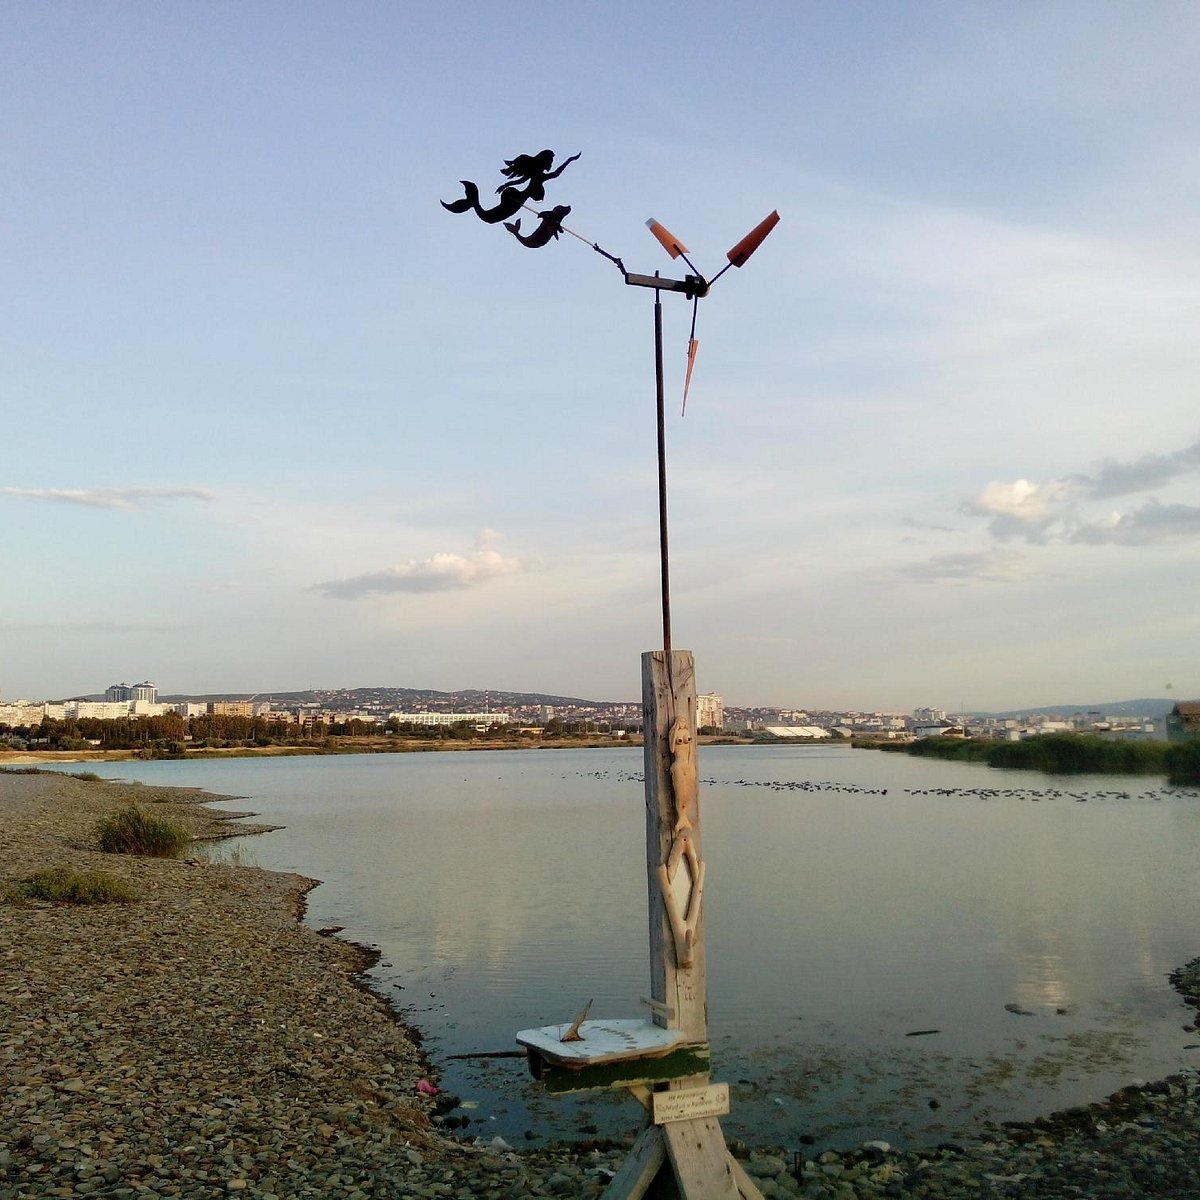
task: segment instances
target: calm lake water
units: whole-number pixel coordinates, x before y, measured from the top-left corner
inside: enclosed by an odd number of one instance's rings
[[[983,1121],[1030,1117],[1200,1062],[1187,1013],[1164,976],[1200,952],[1196,923],[1200,794],[1167,788],[1158,777],[1052,777],[837,747],[705,747],[701,753],[711,1036],[715,1077],[733,1086],[726,1132],[754,1143],[795,1147],[803,1134],[834,1146],[873,1136],[912,1146],[968,1132]],[[381,949],[372,982],[423,1035],[444,1087],[463,1098],[468,1135],[524,1139],[632,1134],[641,1110],[622,1093],[547,1098],[515,1059],[458,1060],[450,1055],[513,1049],[515,1030],[569,1020],[592,998],[595,1017],[640,1017],[648,983],[641,749],[474,752],[108,764],[93,768],[105,776],[207,788],[285,829],[221,846],[255,865],[301,873],[324,881],[309,897],[308,923],[345,926],[344,936]]]

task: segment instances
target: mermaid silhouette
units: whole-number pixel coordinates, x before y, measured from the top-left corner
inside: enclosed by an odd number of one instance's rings
[[[506,160],[501,173],[509,179],[497,188],[500,198],[494,207],[486,209],[481,206],[478,186],[471,181],[461,180],[465,193],[462,199],[452,202],[441,202],[443,207],[454,213],[464,213],[473,210],[480,219],[488,223],[500,223],[514,217],[528,200],[541,201],[545,198],[544,184],[559,176],[568,165],[581,156],[577,153],[568,158],[556,168],[552,168],[555,153],[548,148],[535,155],[518,155],[512,160]],[[545,240],[536,244],[543,245],[552,235],[547,234]],[[539,231],[535,231],[532,237],[538,236]]]

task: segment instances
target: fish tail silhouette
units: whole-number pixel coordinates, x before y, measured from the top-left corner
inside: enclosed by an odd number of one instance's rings
[[[465,195],[462,199],[448,203],[443,201],[441,203],[444,208],[453,213],[464,213],[473,210],[482,216],[483,212],[479,203],[479,193],[477,185],[471,181],[460,180],[465,190]]]

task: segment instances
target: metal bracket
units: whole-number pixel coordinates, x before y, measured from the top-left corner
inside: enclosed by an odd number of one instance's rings
[[[674,280],[655,275],[651,276],[625,272],[624,277],[628,285],[652,288],[661,291],[683,292],[688,298],[702,298],[708,293],[709,283],[697,275],[687,275],[684,280]]]

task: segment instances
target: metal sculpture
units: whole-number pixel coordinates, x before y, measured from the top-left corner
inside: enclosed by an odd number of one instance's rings
[[[710,1085],[703,919],[703,895],[706,871],[701,852],[696,735],[694,664],[690,652],[671,650],[661,293],[677,291],[693,301],[683,401],[685,412],[697,354],[696,321],[699,301],[731,266],[742,267],[780,219],[773,211],[726,254],[727,263],[709,280],[692,263],[686,247],[657,220],[646,221],[651,233],[673,259],[682,258],[692,272],[679,280],[628,272],[622,260],[562,224],[572,207],[563,204],[539,212],[531,204],[545,199],[545,186],[581,156],[577,152],[555,167],[552,150],[505,161],[499,201],[492,209],[481,206],[478,184],[463,179],[464,198],[441,205],[456,215],[473,211],[484,223],[501,224],[526,248],[543,248],[566,232],[617,266],[626,284],[653,289],[663,651],[643,654],[643,686],[651,979],[650,1020],[586,1021],[590,1003],[573,1023],[518,1032],[535,1076],[553,1092],[617,1086],[626,1088],[648,1109],[648,1123],[605,1194],[607,1200],[638,1200],[669,1161],[678,1194],[686,1200],[761,1200],[761,1193],[726,1149],[717,1117],[728,1111],[728,1085]],[[532,212],[539,221],[529,233],[522,232],[520,211]]]
[[[646,222],[651,233],[673,259],[682,258],[693,273],[678,280],[629,272],[621,259],[561,223],[572,210],[565,204],[540,212],[528,202],[545,200],[545,185],[559,176],[581,153],[573,154],[555,168],[553,150],[545,149],[539,153],[519,155],[505,163],[501,173],[508,180],[497,188],[501,201],[491,209],[482,208],[478,184],[462,179],[465,195],[459,201],[440,203],[448,211],[458,214],[474,211],[486,224],[502,223],[526,248],[542,248],[566,232],[616,265],[626,284],[655,290],[655,333],[658,418],[660,550],[663,614],[664,652],[671,651],[667,522],[662,337],[660,292],[680,292],[693,301],[682,409],[685,413],[699,344],[696,334],[698,303],[731,266],[742,267],[779,221],[778,211],[771,213],[727,252],[727,263],[709,280],[694,266],[683,243],[653,217]],[[539,224],[528,234],[522,232],[520,219],[512,220],[523,209],[539,217]]]
[[[478,185],[471,181],[461,180],[465,193],[464,198],[453,202],[442,201],[442,206],[452,213],[463,213],[474,211],[481,220],[488,223],[507,222],[531,201],[542,201],[545,197],[544,187],[546,183],[559,177],[565,168],[580,157],[578,153],[569,157],[556,168],[552,168],[555,152],[546,149],[535,155],[520,155],[506,161],[501,173],[509,180],[495,189],[501,199],[492,209],[484,209],[481,205]],[[568,207],[561,210],[559,219],[571,211]]]

